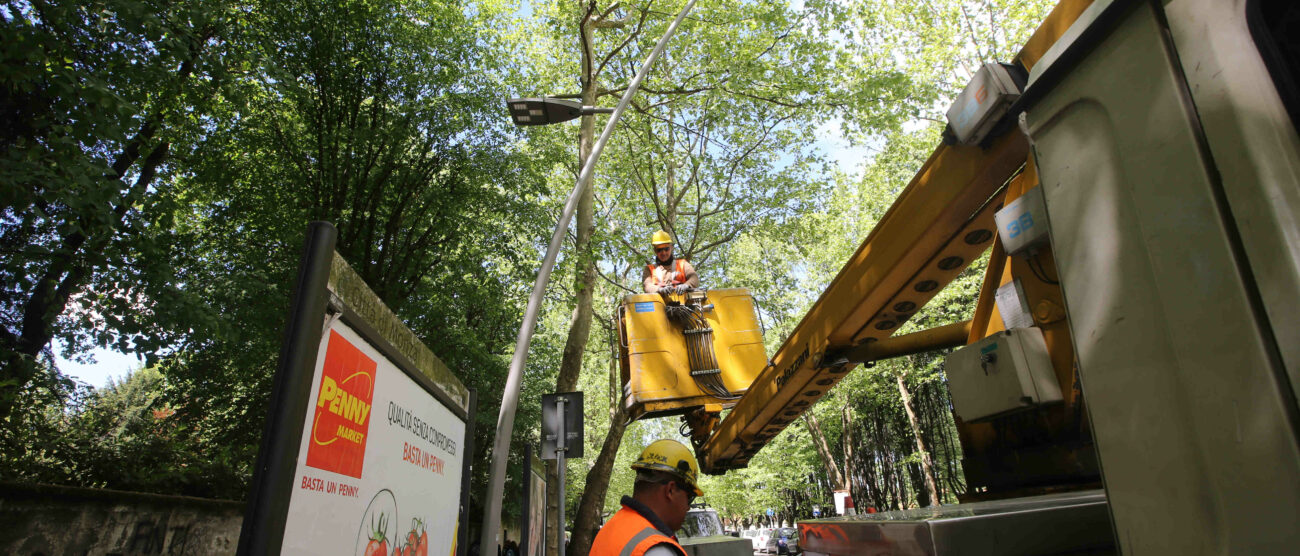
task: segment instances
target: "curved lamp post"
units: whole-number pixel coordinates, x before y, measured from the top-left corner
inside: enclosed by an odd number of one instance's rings
[[[480,541],[480,553],[489,554],[495,544],[499,528],[506,467],[523,370],[543,295],[568,226],[582,193],[590,184],[595,164],[622,113],[685,16],[691,11],[696,0],[688,0],[685,6],[658,41],[628,86],[595,144],[576,181],[575,187],[567,200],[548,247],[527,305],[517,340],[504,391],[494,440],[488,497],[485,504]],[[517,125],[539,125],[572,119],[582,115],[587,109],[596,114],[608,110],[583,106],[579,103],[548,98],[544,99],[519,99],[508,104]],[[521,104],[519,110],[526,110],[527,119],[521,121],[513,104]],[[559,544],[561,556],[564,549],[562,539]]]

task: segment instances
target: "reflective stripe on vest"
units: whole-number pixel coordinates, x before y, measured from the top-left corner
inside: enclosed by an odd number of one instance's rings
[[[639,545],[648,539],[657,536],[664,536],[656,529],[652,527],[642,530],[634,536],[629,541],[622,551],[619,556],[633,556],[634,552],[638,554],[644,554],[649,548],[655,544],[660,544],[656,542],[642,549]]]
[[[591,556],[642,556],[652,547],[663,544],[673,547],[678,553],[684,555],[685,551],[673,537],[665,535],[654,527],[644,516],[629,508],[623,507],[604,525],[594,540],[591,551]]]
[[[684,268],[684,259],[676,259],[674,262],[674,270],[672,273],[670,284],[675,285],[685,284],[687,280]],[[660,284],[665,282],[665,275],[669,273],[662,266],[657,263],[648,265],[650,275],[654,278],[656,284]]]

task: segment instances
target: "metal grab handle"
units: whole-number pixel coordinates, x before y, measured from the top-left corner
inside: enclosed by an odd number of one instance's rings
[[[626,305],[620,305],[617,311],[618,315],[616,319],[617,323],[619,338],[619,345],[623,348],[629,348],[630,344],[623,343],[626,338],[626,331],[624,325],[624,318],[626,310]]]
[[[762,312],[760,308],[756,298],[751,295],[750,298],[754,311],[760,322],[761,331],[764,338],[766,334],[766,327],[762,317]]]

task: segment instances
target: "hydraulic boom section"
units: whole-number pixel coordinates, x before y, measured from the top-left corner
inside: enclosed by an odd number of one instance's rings
[[[978,77],[949,113],[975,132],[962,128],[936,149],[892,206],[759,375],[729,415],[705,434],[695,429],[692,436],[708,438],[698,449],[702,470],[714,474],[746,466],[755,453],[818,400],[856,365],[902,354],[964,345],[1006,328],[992,301],[1008,282],[1019,288],[1023,301],[1043,308],[1049,325],[1063,326],[1059,290],[1029,270],[1051,267],[1051,249],[1039,249],[1031,259],[1009,261],[999,246],[995,212],[1036,185],[1027,138],[999,113],[1016,97],[989,100],[988,86],[1003,86],[1018,94],[1024,75],[1090,3],[1068,0],[1058,5],[1022,50],[1014,65],[988,65],[988,77]],[[1074,379],[1068,336],[1054,329],[1045,333],[1053,367],[1067,399],[1064,404],[1051,403],[1030,410],[1044,419],[999,416],[983,423],[958,423],[973,487],[1011,489],[1031,485],[1090,482],[1098,478],[1095,461],[1079,454],[1091,453]],[[991,246],[993,250],[974,321],[892,338],[895,331]],[[1040,471],[1027,473],[1007,467],[1007,460],[1035,461]]]

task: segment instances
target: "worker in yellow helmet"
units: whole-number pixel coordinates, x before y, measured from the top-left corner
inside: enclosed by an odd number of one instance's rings
[[[690,289],[699,288],[700,282],[693,265],[683,259],[675,259],[673,255],[673,244],[671,236],[665,230],[659,230],[652,235],[651,242],[654,252],[654,259],[645,268],[642,275],[644,291],[648,293],[683,293]]]
[[[621,500],[622,507],[601,529],[592,543],[591,556],[685,556],[685,551],[676,538],[675,531],[681,527],[694,498],[703,494],[697,484],[698,466],[692,453],[681,443],[673,440],[663,439],[649,444],[631,467],[636,473],[632,497],[624,496]]]

